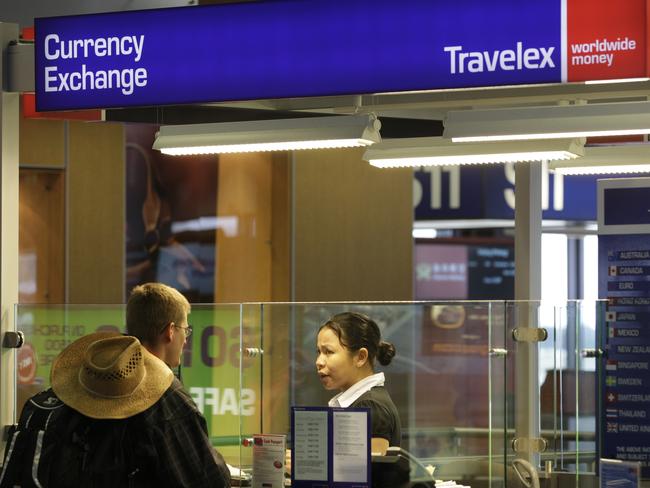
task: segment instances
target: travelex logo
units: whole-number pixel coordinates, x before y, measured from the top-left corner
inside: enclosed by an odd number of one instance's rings
[[[508,49],[488,51],[467,51],[462,45],[446,46],[442,49],[449,55],[449,68],[451,74],[494,72],[498,70],[505,71],[512,71],[533,70],[549,68],[555,68],[555,63],[552,57],[556,47],[530,47],[524,48],[523,42],[518,41],[513,49]]]
[[[44,68],[44,92],[71,92],[91,90],[120,90],[123,95],[130,95],[134,93],[135,89],[145,87],[148,82],[148,74],[146,69],[142,67],[129,67],[117,69],[89,69],[87,64],[82,63],[80,69],[75,71],[61,70],[59,66],[49,65]],[[145,40],[145,35],[129,35],[118,37],[107,37],[64,39],[57,34],[49,34],[43,39],[43,51],[46,60],[54,62],[65,62],[69,60],[85,60],[89,62],[97,58],[125,58],[135,63],[140,63],[143,57]]]

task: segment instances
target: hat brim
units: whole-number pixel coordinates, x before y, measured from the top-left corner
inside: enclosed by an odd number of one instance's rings
[[[115,332],[98,332],[84,336],[67,346],[55,359],[52,365],[50,377],[51,385],[54,392],[65,404],[89,417],[99,419],[122,419],[130,417],[146,410],[157,402],[173,381],[173,373],[167,365],[161,360],[142,347],[145,371],[145,377],[135,391],[127,397],[119,398],[105,398],[96,396],[87,391],[79,382],[79,372],[82,365],[85,352],[90,345],[99,340],[123,335]]]

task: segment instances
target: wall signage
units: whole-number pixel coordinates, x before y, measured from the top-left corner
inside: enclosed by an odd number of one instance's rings
[[[645,3],[641,0],[625,1],[625,7],[599,0],[561,0],[431,2],[427,0],[280,0],[35,19],[35,54],[37,111],[195,103],[203,102],[407,91],[432,89],[563,82],[589,78],[606,79],[645,75]],[[617,15],[602,15],[612,9]],[[585,12],[591,20],[585,24]]]
[[[650,228],[647,217],[650,194],[650,178],[603,180],[598,183],[599,213],[599,297],[608,300],[605,315],[605,326],[601,330],[601,342],[604,346],[605,354],[601,364],[601,390],[603,394],[599,400],[602,444],[601,457],[640,463],[643,477],[650,478],[650,447],[647,441],[650,430],[650,275]]]
[[[456,166],[436,166],[426,167],[414,172],[414,202],[415,220],[496,219],[514,220],[515,196],[515,168],[513,163],[494,165]],[[547,220],[588,221],[596,221],[596,209],[597,181],[604,175],[565,176],[550,172],[544,164],[542,170],[542,200],[543,218]],[[627,207],[624,212],[630,213]]]

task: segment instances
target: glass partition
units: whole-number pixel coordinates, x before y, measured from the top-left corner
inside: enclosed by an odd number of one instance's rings
[[[24,333],[24,344],[16,353],[16,418],[27,400],[33,395],[50,386],[49,379],[51,364],[60,351],[79,337],[97,331],[122,331],[124,327],[124,307],[120,305],[86,305],[82,306],[66,305],[18,305],[16,311],[16,329]]]
[[[596,411],[598,392],[596,326],[603,317],[604,302],[586,302],[572,301],[562,305],[539,304],[539,326],[548,331],[548,340],[539,343],[539,387],[541,436],[547,443],[546,451],[542,455],[542,459],[549,470],[574,473],[594,473],[596,466]]]
[[[242,333],[253,336],[261,330],[259,316],[252,317],[256,327],[246,328],[242,326],[241,305],[210,305],[192,305],[189,322],[193,330],[184,347],[181,365],[175,372],[206,418],[211,440],[230,464],[236,466],[249,464],[247,459],[240,460],[241,431],[260,431],[258,391],[241,387],[241,372],[254,366],[250,359],[239,354],[242,340]],[[52,361],[64,347],[83,335],[98,331],[110,331],[123,332],[125,328],[125,305],[18,305],[16,313],[17,329],[25,334],[25,344],[17,351],[16,366],[16,418],[27,399],[37,392],[49,387],[49,374]]]
[[[386,374],[386,386],[401,415],[402,445],[424,465],[435,466],[437,478],[472,481],[472,485],[506,486],[505,449],[508,405],[506,377],[506,327],[504,302],[434,302],[428,303],[357,303],[279,304],[244,305],[244,310],[260,307],[263,353],[257,357],[258,367],[242,370],[242,387],[259,390],[262,413],[262,432],[289,435],[290,406],[324,406],[337,392],[323,389],[316,372],[316,342],[319,329],[331,316],[344,311],[356,311],[368,315],[378,323],[384,339],[395,344],[397,355],[387,367],[375,366]],[[254,316],[252,309],[243,316]]]
[[[389,366],[375,368],[386,374],[386,386],[401,415],[403,446],[425,466],[435,466],[435,477],[473,486],[505,487],[516,480],[510,464],[515,457],[533,460],[544,478],[546,470],[572,475],[593,473],[597,456],[596,435],[597,374],[596,367],[596,331],[604,316],[601,302],[570,302],[562,303],[482,301],[476,302],[378,303],[319,303],[209,304],[193,305],[190,321],[194,331],[185,346],[181,367],[176,371],[207,421],[211,440],[230,464],[249,470],[252,466],[252,451],[247,440],[256,433],[287,434],[290,446],[290,406],[325,405],[336,392],[324,390],[315,371],[317,331],[334,313],[356,310],[373,318],[381,328],[382,338],[394,344],[398,352]],[[21,305],[17,307],[17,329],[24,332],[26,345],[18,351],[16,369],[16,410],[17,414],[28,397],[48,386],[51,361],[68,343],[85,334],[99,330],[124,331],[124,305],[58,306]],[[526,340],[525,329],[546,329],[546,340]],[[547,442],[545,451],[527,437],[536,431]]]
[[[542,479],[560,476],[573,476],[577,481],[579,473],[594,478],[598,456],[596,444],[597,434],[598,374],[596,361],[599,356],[596,331],[604,317],[604,302],[569,301],[558,304],[539,302],[510,302],[506,305],[509,318],[507,328],[514,331],[527,327],[545,330],[546,339],[530,342],[524,339],[515,340],[514,334],[508,337],[508,351],[511,358],[508,362],[512,367],[511,375],[512,421],[508,423],[510,436],[506,449],[510,456],[534,461],[535,466],[540,467]],[[542,442],[532,447],[524,441],[520,443],[521,450],[516,449],[515,439],[527,441],[521,427],[522,423],[518,417],[522,411],[517,405],[528,406],[523,411],[527,421],[533,421],[532,410],[539,409],[538,435]]]

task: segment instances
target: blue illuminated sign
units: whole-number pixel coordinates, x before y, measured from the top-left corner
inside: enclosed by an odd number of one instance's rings
[[[604,180],[599,183],[599,223],[598,254],[599,297],[607,300],[604,323],[600,328],[600,343],[604,352],[601,362],[599,410],[601,457],[640,463],[642,477],[650,478],[650,448],[648,442],[650,427],[650,337],[648,325],[650,318],[650,244],[647,215],[648,211],[647,199],[650,195],[650,178]],[[629,486],[612,478],[612,483],[604,486]]]
[[[513,163],[495,165],[455,166],[444,167],[436,166],[425,167],[414,173],[415,220],[499,219],[514,220],[515,192],[515,168]],[[597,181],[603,175],[565,176],[551,172],[543,165],[542,177],[545,182],[542,187],[542,199],[543,219],[550,220],[586,221],[596,220],[596,209]]]
[[[35,19],[36,101],[38,111],[193,103],[200,102],[370,93],[445,88],[555,82],[561,82],[561,2],[557,0],[500,1],[466,0],[455,2],[420,0],[282,0],[272,1]]]

